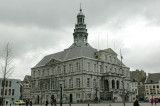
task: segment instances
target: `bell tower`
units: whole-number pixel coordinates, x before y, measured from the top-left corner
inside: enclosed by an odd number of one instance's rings
[[[80,44],[87,43],[87,39],[88,35],[86,27],[85,20],[84,21],[85,17],[85,16],[82,12],[82,10],[80,6],[80,11],[77,15],[77,24],[76,22],[75,27],[73,35],[74,39],[74,43],[78,44],[79,45]]]

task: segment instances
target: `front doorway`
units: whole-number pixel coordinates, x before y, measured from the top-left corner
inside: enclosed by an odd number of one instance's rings
[[[70,94],[70,103],[72,103],[72,94]]]
[[[39,94],[37,98],[38,100],[37,101],[39,105]]]

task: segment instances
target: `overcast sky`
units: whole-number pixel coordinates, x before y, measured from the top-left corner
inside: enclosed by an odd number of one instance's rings
[[[80,1],[82,5],[82,10],[85,15],[85,22],[86,22],[89,35],[88,36],[88,41],[91,46],[99,50],[107,49],[107,33],[108,35],[108,47],[113,49],[117,53],[119,58],[120,48],[124,57],[123,61],[126,66],[130,67],[130,70],[133,71],[137,69],[146,71],[147,73],[151,73],[160,72],[160,0],[25,0],[18,0],[10,1],[4,0],[0,2],[0,51],[5,43],[9,42],[12,46],[14,54],[14,63],[15,67],[14,72],[11,77],[23,79],[25,75],[31,75],[31,68],[35,66],[44,56],[61,51],[69,47],[73,42],[73,32],[76,21],[76,17],[79,11],[80,5]],[[98,35],[99,37],[99,47],[98,44]]]

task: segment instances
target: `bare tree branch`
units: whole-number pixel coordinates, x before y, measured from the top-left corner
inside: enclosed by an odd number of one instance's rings
[[[2,102],[2,106],[6,105],[5,104],[4,102],[4,98],[5,86],[6,80],[10,75],[11,77],[11,75],[13,72],[14,67],[12,66],[13,60],[12,48],[11,47],[9,43],[8,43],[4,46],[2,56],[0,60],[1,64],[0,62],[2,73],[1,72],[3,79],[2,83],[3,82],[2,86],[3,88]]]

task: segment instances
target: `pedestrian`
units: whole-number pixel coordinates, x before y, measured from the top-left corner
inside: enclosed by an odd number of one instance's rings
[[[153,98],[150,99],[152,106],[153,104]]]
[[[158,99],[154,98],[155,106],[156,104],[157,100]]]
[[[30,106],[32,106],[32,100],[30,100]]]
[[[53,106],[54,102],[53,98],[52,100],[51,98],[51,106]]]
[[[54,106],[56,106],[56,98],[54,98]]]
[[[28,106],[28,97],[26,100],[26,106]]]
[[[134,103],[134,106],[140,106],[138,100],[138,99],[137,97]]]
[[[7,106],[8,102],[7,100],[6,102],[6,106]]]
[[[48,100],[47,98],[45,105],[48,106]]]

